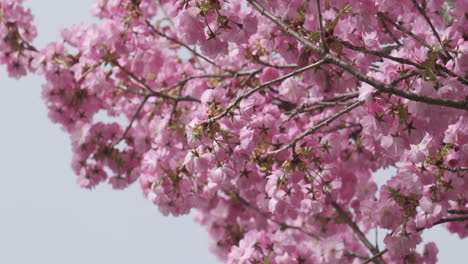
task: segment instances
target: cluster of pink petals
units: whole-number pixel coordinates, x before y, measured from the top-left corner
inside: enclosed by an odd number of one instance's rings
[[[30,10],[23,7],[22,4],[23,0],[2,0],[0,3],[0,40],[0,65],[5,64],[7,68],[8,75],[13,78],[19,78],[27,74],[28,70],[32,70],[30,62],[35,55],[33,49],[27,44],[32,42],[37,35],[37,30],[33,23],[33,16]]]
[[[318,45],[323,37],[331,53],[374,80],[387,84],[411,72],[415,74],[395,84],[395,89],[433,98],[466,101],[468,64],[467,20],[468,0],[459,0],[451,7],[438,0],[423,1],[425,13],[440,35],[441,42],[412,1],[353,1],[347,0],[323,1],[320,12],[327,35],[320,35],[317,1],[290,0],[227,1],[215,0],[189,1],[163,0],[96,0],[91,12],[102,21],[97,24],[80,24],[61,31],[61,39],[37,51],[32,45],[36,32],[30,11],[22,7],[22,1],[0,0],[0,64],[5,64],[11,77],[21,77],[31,70],[46,77],[43,94],[51,119],[71,135],[73,154],[72,166],[81,187],[92,188],[105,181],[120,190],[139,180],[144,195],[165,215],[182,215],[196,209],[197,219],[211,233],[211,250],[227,263],[359,263],[375,254],[358,239],[351,223],[365,234],[378,228],[385,231],[384,246],[388,251],[380,258],[388,263],[437,263],[436,243],[427,243],[421,253],[416,250],[424,231],[468,208],[468,114],[466,110],[429,104],[378,91],[373,85],[356,80],[352,73],[332,64],[322,65],[280,81],[276,80],[321,58],[262,14],[270,13]],[[372,173],[388,166],[398,166],[397,172],[379,188]],[[447,229],[463,238],[468,236],[467,221],[447,221]],[[357,101],[362,104],[323,127],[316,127]],[[266,9],[259,13],[250,2],[261,4]],[[416,38],[396,28],[400,25],[410,31]],[[449,18],[441,16],[440,10],[447,10]],[[376,56],[369,51],[379,52],[386,56]]]

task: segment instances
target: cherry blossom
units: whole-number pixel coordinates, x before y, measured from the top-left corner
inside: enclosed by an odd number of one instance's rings
[[[402,1],[206,0],[95,0],[91,13],[100,20],[96,23],[82,23],[62,30],[60,39],[38,48],[33,42],[37,34],[32,13],[22,1],[0,0],[0,64],[5,66],[10,77],[18,78],[31,73],[44,76],[42,95],[52,120],[71,136],[72,166],[79,186],[89,189],[106,182],[116,189],[124,189],[138,180],[144,196],[164,214],[178,216],[195,211],[197,220],[210,234],[212,252],[226,263],[436,263],[438,250],[435,242],[427,243],[421,251],[417,249],[426,230],[441,224],[461,238],[468,236],[468,80],[467,1],[416,0]],[[397,171],[380,187],[372,173],[391,166]],[[385,242],[378,247],[368,240],[377,228]]]

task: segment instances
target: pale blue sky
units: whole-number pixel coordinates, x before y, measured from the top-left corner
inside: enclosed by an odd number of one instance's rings
[[[0,185],[0,263],[17,264],[35,263],[46,264],[110,263],[114,264],[135,263],[166,263],[170,264],[189,263],[211,264],[220,263],[208,252],[208,236],[204,229],[193,222],[190,216],[178,218],[163,217],[151,203],[144,199],[137,184],[124,191],[115,191],[106,186],[99,187],[92,191],[81,189],[75,184],[76,178],[70,168],[71,155],[68,136],[48,120],[46,110],[40,95],[42,78],[32,76],[18,81],[8,79],[3,69],[0,72],[0,177],[2,181]],[[90,21],[89,9],[92,1],[29,0],[25,3],[32,8],[36,16],[40,36],[36,43],[40,48],[48,41],[57,39],[59,29],[83,21]],[[468,240],[461,241],[441,228],[437,228],[426,235],[429,240],[440,240],[440,263],[461,263],[458,257],[468,246]]]

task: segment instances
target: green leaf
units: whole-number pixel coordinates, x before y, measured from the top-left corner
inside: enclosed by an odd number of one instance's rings
[[[340,17],[345,14],[351,13],[352,8],[351,6],[347,4],[342,8],[336,16],[333,21],[327,21],[326,26],[329,31],[333,31],[339,21]]]
[[[407,122],[409,118],[409,114],[410,116],[408,109],[405,105],[401,104],[400,103],[397,107],[399,113],[400,123],[402,124]]]

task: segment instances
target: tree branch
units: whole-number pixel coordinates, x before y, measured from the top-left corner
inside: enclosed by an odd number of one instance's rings
[[[440,167],[445,170],[452,171],[450,172],[455,172],[468,171],[468,167],[450,167],[443,165]]]
[[[140,113],[148,99],[149,99],[149,96],[145,96],[137,109],[130,120],[130,122],[127,126],[124,132],[120,138],[120,139],[115,142],[112,146],[115,146],[125,139],[138,115]]]
[[[242,100],[247,98],[259,90],[265,87],[267,87],[273,84],[281,82],[291,77],[312,69],[316,68],[322,65],[327,63],[327,61],[325,60],[321,60],[317,62],[304,67],[283,76],[259,85],[255,88],[244,94],[240,96],[229,106],[221,113],[220,114],[209,119],[204,122],[207,123],[211,123],[216,121],[224,117],[238,105]]]
[[[147,94],[143,94],[158,97],[175,101],[189,101],[196,102],[200,103],[201,101],[198,99],[193,97],[187,96],[174,96],[162,93],[163,92],[156,91],[154,90],[142,80],[138,78],[135,74],[128,70],[117,62],[115,61],[114,60],[113,65],[114,65],[127,74],[132,82],[141,87],[142,89],[147,91]],[[131,90],[122,85],[119,85],[125,89],[122,90],[126,91],[130,91]]]
[[[418,94],[403,90],[398,89],[391,85],[383,83],[358,71],[351,65],[345,62],[330,54],[326,54],[324,58],[329,60],[331,63],[336,65],[355,76],[359,80],[369,84],[381,92],[386,93],[393,94],[413,101],[422,102],[428,104],[436,105],[454,108],[468,110],[468,101],[459,101],[446,99],[427,96]]]
[[[367,54],[373,55],[380,58],[386,58],[400,63],[405,64],[411,65],[419,69],[424,69],[424,67],[419,64],[407,59],[405,59],[388,55],[388,52],[384,51],[379,51],[369,50],[363,47],[356,46],[349,42],[340,39],[335,37],[332,39],[345,47],[355,51],[361,52]]]
[[[468,216],[461,216],[463,217],[445,218],[441,219],[433,224],[431,227],[444,223],[450,222],[467,221],[468,221]],[[385,249],[375,254],[375,255],[364,262],[361,264],[366,264],[371,262],[375,260],[379,257],[386,253],[388,250],[389,249]],[[468,210],[449,210],[448,212],[450,213],[459,214],[468,214]],[[416,229],[418,232],[423,230],[427,228],[418,228]]]
[[[385,21],[382,17],[378,16],[380,23],[383,27],[386,34],[390,35],[390,36],[395,43],[397,47],[399,47],[403,46],[401,42],[400,42],[398,38],[396,38],[394,34],[390,31]]]
[[[349,112],[364,103],[362,102],[358,101],[336,113],[330,117],[322,121],[315,126],[309,129],[300,135],[295,138],[289,143],[283,146],[276,150],[268,152],[265,156],[265,157],[277,154],[289,148],[294,148],[297,143],[297,142],[301,140],[307,136],[312,134],[322,127],[326,126],[341,116]]]
[[[426,228],[427,227],[421,227],[416,229],[417,231],[421,231],[425,229],[431,228],[437,225],[450,222],[455,222],[468,221],[468,216],[462,216],[458,217],[448,218],[443,218],[437,221],[431,226]]]
[[[367,264],[376,260],[379,258],[389,250],[387,249],[385,249],[381,251],[376,254],[362,263],[360,264]]]
[[[152,32],[158,35],[183,47],[191,52],[191,53],[207,62],[208,63],[218,68],[224,69],[223,68],[214,62],[186,44],[176,39],[171,37],[156,29],[151,23],[148,19],[145,19],[145,22]]]
[[[420,71],[411,71],[391,81],[390,85],[392,86],[396,86],[398,83],[402,81],[410,78],[414,76],[416,76],[420,74]]]
[[[351,93],[344,94],[337,96],[333,97],[324,99],[323,100],[319,102],[309,103],[305,103],[296,108],[290,112],[287,119],[286,119],[279,125],[281,126],[292,119],[296,115],[301,113],[311,111],[316,109],[310,107],[318,107],[318,109],[321,109],[328,106],[335,106],[343,104],[343,101],[345,101],[356,97],[359,96],[359,92],[353,92]],[[349,105],[349,103],[344,103],[345,105]]]
[[[366,238],[365,234],[361,231],[357,225],[348,215],[341,207],[340,205],[335,202],[332,202],[332,206],[334,207],[338,214],[348,225],[358,237],[361,241],[369,250],[369,251],[375,255],[371,261],[381,264],[385,263],[381,257],[376,255],[380,253],[377,248],[374,247],[370,241]]]
[[[468,214],[468,210],[448,210],[447,212],[450,214]]]
[[[243,76],[247,76],[254,75],[262,71],[262,69],[258,69],[258,70],[249,71],[233,73],[217,74],[212,74],[196,75],[187,77],[173,85],[160,90],[157,92],[164,92],[169,91],[185,84],[190,81],[195,79],[212,78],[222,79],[232,77]]]
[[[278,69],[295,69],[299,68],[299,65],[293,64],[277,65],[271,64],[262,60],[259,58],[255,58],[254,61],[261,65]]]
[[[321,10],[320,0],[316,0],[317,9],[318,15],[318,23],[320,32],[320,36],[321,44],[323,49],[327,50],[327,48],[325,40],[325,34],[323,26],[323,22]]]
[[[460,101],[437,98],[421,95],[406,91],[397,89],[391,85],[380,82],[373,78],[368,76],[354,68],[353,66],[346,62],[327,52],[322,48],[315,45],[300,35],[300,34],[289,28],[289,26],[262,7],[256,0],[246,0],[251,4],[263,15],[279,26],[282,30],[318,54],[323,57],[323,59],[339,67],[355,76],[359,80],[372,86],[381,92],[393,94],[410,100],[427,103],[428,104],[443,106],[460,109],[468,110],[468,101]],[[385,17],[381,12],[381,14]]]
[[[233,191],[227,191],[227,193],[231,193],[243,204],[247,207],[251,209],[266,219],[271,221],[276,224],[279,225],[282,230],[289,229],[291,229],[296,230],[313,238],[317,240],[321,240],[321,238],[317,235],[311,232],[305,230],[300,227],[296,226],[289,225],[285,223],[279,221],[273,218],[272,218],[262,211],[256,207],[251,205],[248,201],[241,197],[237,192]]]
[[[378,12],[377,15],[391,24],[396,28],[414,39],[419,42],[424,46],[429,49],[433,49],[432,48],[427,42],[400,25],[388,17],[388,16],[381,12]]]
[[[439,43],[441,46],[442,48],[442,42],[440,37],[431,21],[427,15],[425,11],[416,0],[412,0],[413,5],[416,7],[419,12],[424,18],[429,25],[434,35],[437,39]]]

